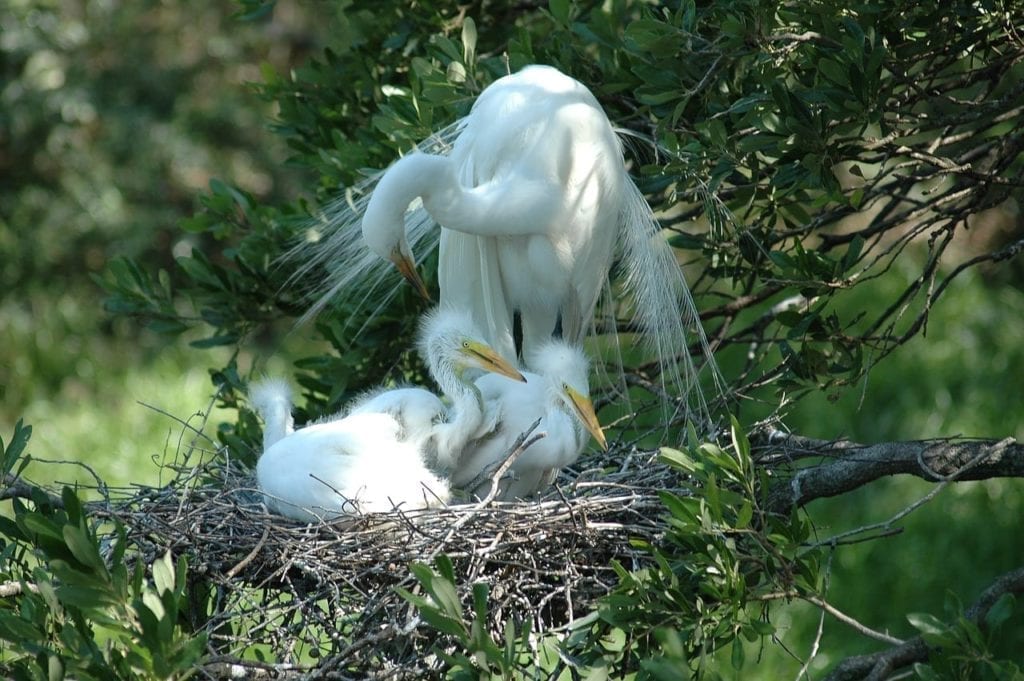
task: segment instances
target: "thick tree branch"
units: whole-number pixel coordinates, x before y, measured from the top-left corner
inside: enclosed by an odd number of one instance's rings
[[[894,671],[928,659],[930,651],[929,647],[919,635],[898,646],[877,653],[847,658],[834,668],[826,681],[858,681],[862,679],[869,681],[880,681],[889,677]],[[985,616],[998,599],[1005,593],[1024,594],[1024,567],[1004,574],[994,581],[964,613],[966,618],[981,627],[985,628]]]
[[[775,466],[810,457],[826,459],[824,463],[799,469],[788,479],[779,481],[769,490],[768,505],[770,510],[783,513],[818,498],[836,496],[886,476],[901,474],[913,475],[932,482],[978,480],[1000,477],[1024,477],[1024,446],[1010,438],[1001,441],[954,439],[879,443],[866,445],[845,441],[823,441],[775,431],[762,438],[758,447],[760,464]]]

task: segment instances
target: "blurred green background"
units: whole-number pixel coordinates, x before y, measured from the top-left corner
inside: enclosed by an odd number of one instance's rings
[[[109,485],[157,484],[160,461],[172,459],[188,434],[181,421],[198,426],[206,414],[212,426],[235,415],[211,409],[212,386],[206,367],[223,366],[229,351],[191,349],[183,338],[169,342],[124,318],[114,321],[102,312],[102,294],[92,280],[113,256],[130,255],[155,270],[204,243],[176,227],[178,220],[191,214],[211,178],[224,178],[266,202],[295,198],[311,180],[286,164],[287,149],[269,127],[273,109],[250,88],[265,63],[284,73],[330,42],[326,6],[279,2],[270,18],[245,23],[234,18],[240,7],[233,2],[12,2],[0,7],[0,437],[8,438],[20,417],[35,428],[29,452],[35,459],[85,462]],[[933,312],[926,332],[880,363],[863,384],[842,394],[811,395],[793,406],[786,424],[796,432],[821,439],[842,436],[865,442],[945,436],[1024,437],[1024,399],[1020,389],[1024,364],[1024,297],[1019,278],[981,269],[958,278]],[[1024,514],[1024,487],[1019,480],[955,485],[903,522],[901,536],[844,548],[835,555],[830,595],[836,605],[873,627],[905,638],[914,634],[903,613],[924,610],[941,616],[948,588],[970,601],[995,575],[1017,566],[1024,554],[1019,527]],[[916,480],[893,479],[811,507],[821,536],[885,519],[927,493],[932,485]],[[812,607],[794,606],[778,615],[785,644],[802,657],[809,651],[819,615]],[[816,670],[844,655],[872,650],[874,645],[827,618]],[[902,288],[920,269],[895,269],[843,303],[867,307]],[[70,465],[33,463],[28,475],[38,482],[91,480],[89,473]],[[761,677],[794,676],[801,664],[774,646],[756,669]],[[282,372],[300,333],[271,341]],[[1000,218],[1016,230],[1021,222],[1012,204]]]
[[[35,458],[83,460],[111,484],[156,483],[158,470],[151,460],[176,450],[182,425],[141,402],[185,420],[210,407],[211,385],[205,368],[221,361],[178,341],[172,344],[126,319],[109,319],[102,310],[102,293],[92,280],[113,256],[132,256],[150,267],[171,269],[173,258],[203,244],[179,230],[176,222],[194,211],[211,178],[223,177],[266,201],[297,194],[304,178],[286,165],[284,143],[268,129],[272,108],[250,89],[264,63],[284,73],[323,43],[324,26],[299,3],[280,3],[271,22],[241,22],[234,16],[241,7],[232,2],[13,2],[0,6],[0,365],[0,431],[6,439],[18,417],[34,426],[32,453]],[[29,474],[37,479],[87,480],[84,470],[33,467]]]

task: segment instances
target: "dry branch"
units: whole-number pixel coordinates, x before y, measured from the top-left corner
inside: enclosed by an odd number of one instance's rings
[[[758,439],[758,458],[762,465],[780,466],[811,458],[823,459],[822,463],[797,469],[788,479],[779,481],[769,492],[769,509],[786,513],[792,508],[820,498],[835,496],[857,488],[883,477],[900,474],[912,475],[932,482],[977,480],[1002,477],[1024,477],[1024,446],[1010,438],[1001,441],[978,439],[945,439],[880,443],[867,445],[846,441],[822,441],[774,430],[766,436]]]

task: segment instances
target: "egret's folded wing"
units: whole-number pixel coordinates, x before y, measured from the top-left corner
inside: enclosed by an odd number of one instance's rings
[[[469,311],[488,344],[508,360],[516,357],[512,334],[512,315],[502,281],[500,266],[497,255],[497,241],[491,237],[483,237],[442,229],[439,257],[439,277],[440,301],[442,306],[450,306]]]

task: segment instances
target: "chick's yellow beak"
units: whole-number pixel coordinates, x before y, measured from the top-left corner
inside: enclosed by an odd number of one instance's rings
[[[597,441],[603,451],[608,449],[607,442],[598,419],[591,400],[574,389],[569,386],[565,386],[565,390],[578,416],[586,428]]]
[[[470,364],[482,370],[499,374],[520,382],[526,382],[526,378],[510,363],[489,346],[481,342],[470,340],[464,340],[461,351],[467,358]]]
[[[432,302],[431,296],[425,284],[419,274],[416,268],[415,262],[409,257],[397,246],[390,255],[390,259],[404,278],[413,285],[419,294],[428,302]]]

